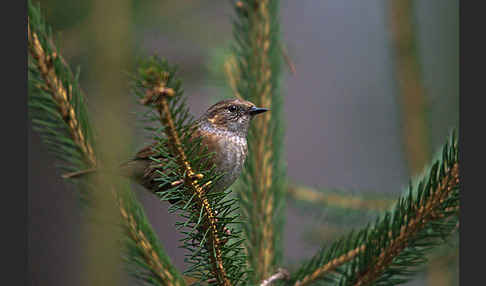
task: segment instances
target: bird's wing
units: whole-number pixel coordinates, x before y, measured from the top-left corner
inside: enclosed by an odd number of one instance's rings
[[[125,162],[120,166],[123,176],[130,177],[140,182],[145,186],[150,189],[150,185],[153,184],[152,180],[158,176],[155,172],[154,166],[158,165],[162,165],[169,159],[157,155],[158,153],[155,149],[160,142],[154,142],[138,151],[132,160]],[[197,137],[202,136],[203,138],[203,143],[208,147],[209,151],[218,153],[217,146],[217,142],[210,136],[204,136],[208,134],[196,129],[191,135],[190,141]],[[156,157],[161,163],[156,163],[149,157]],[[208,167],[212,162],[207,161],[208,165],[203,167]]]
[[[156,142],[143,148],[136,153],[134,160],[147,159],[148,159],[152,156],[155,156],[157,153],[158,152],[153,149],[159,144]]]
[[[157,151],[153,149],[159,144],[156,142],[143,148],[137,152],[133,159],[125,162],[120,165],[120,170],[122,175],[136,180],[145,185],[145,181],[152,171],[152,168],[148,168],[154,162],[149,158],[157,155]]]

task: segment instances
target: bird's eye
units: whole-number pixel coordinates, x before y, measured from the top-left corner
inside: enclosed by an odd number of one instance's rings
[[[232,105],[228,107],[228,110],[231,112],[236,112],[237,111],[237,107],[234,105]]]

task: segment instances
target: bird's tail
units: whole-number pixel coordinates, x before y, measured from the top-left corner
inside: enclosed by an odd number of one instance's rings
[[[86,175],[94,173],[98,171],[98,169],[96,168],[89,168],[91,169],[87,169],[79,171],[68,173],[62,175],[62,178],[67,179],[74,178],[83,177]]]
[[[77,178],[82,178],[89,175],[101,172],[107,174],[118,175],[129,178],[133,177],[133,176],[137,177],[143,175],[147,164],[146,160],[141,160],[144,162],[139,162],[139,160],[131,160],[121,164],[118,168],[102,168],[102,169],[95,167],[83,170],[67,173],[62,175],[62,178],[66,179]]]

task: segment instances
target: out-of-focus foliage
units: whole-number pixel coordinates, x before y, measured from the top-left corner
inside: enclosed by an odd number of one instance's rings
[[[146,34],[156,30],[168,38],[162,39],[165,45],[178,47],[187,85],[209,77],[198,75],[209,71],[213,76],[203,83],[223,92],[212,96],[213,100],[233,94],[264,104],[270,98],[272,111],[270,129],[278,131],[260,140],[274,143],[271,159],[274,172],[272,176],[273,184],[268,188],[263,188],[254,182],[254,175],[261,172],[257,158],[250,158],[246,176],[232,187],[243,191],[243,210],[252,220],[246,227],[247,236],[255,241],[265,236],[254,226],[262,220],[260,215],[268,215],[270,224],[276,230],[267,242],[276,246],[267,257],[270,263],[259,263],[258,259],[253,259],[253,265],[264,268],[261,272],[255,272],[254,283],[266,277],[282,263],[281,243],[278,239],[283,217],[281,209],[283,205],[280,195],[284,192],[281,178],[285,168],[281,165],[283,134],[281,129],[280,68],[282,58],[279,39],[278,7],[270,5],[267,16],[274,19],[265,19],[265,13],[259,10],[242,10],[241,8],[255,7],[255,1],[236,1],[236,17],[234,32],[236,49],[230,50],[219,47],[226,42],[212,42],[208,36],[217,32],[200,33],[222,27],[216,18],[206,21],[207,15],[198,11],[207,11],[220,5],[210,1],[165,1],[145,0],[132,2],[132,13],[136,38],[136,48],[143,53]],[[315,190],[299,187],[302,192],[289,189],[290,205],[303,211],[313,219],[323,222],[321,226],[308,231],[303,235],[307,243],[331,246],[320,252],[306,267],[299,269],[298,278],[305,277],[314,266],[321,266],[349,250],[365,237],[349,235],[346,239],[338,239],[354,229],[358,229],[375,219],[379,222],[388,221],[385,212],[395,197],[378,194],[339,191],[329,189]],[[77,1],[43,0],[41,4],[49,23],[53,25],[55,31],[61,31],[60,44],[61,50],[66,50],[71,62],[84,65],[92,58],[91,51],[83,42],[90,33],[84,28],[89,19],[93,1]],[[55,101],[41,96],[47,92],[37,84],[42,83],[42,76],[30,65],[29,95],[33,95],[32,99],[35,123],[44,126],[61,122],[56,116]],[[83,169],[82,156],[61,123],[55,128],[40,130],[47,141],[68,165],[69,171]],[[429,269],[418,268],[430,274],[429,284],[457,279],[457,275],[445,275],[457,262],[456,245],[446,245],[429,255],[431,261]],[[181,283],[177,271],[173,269],[144,215],[140,205],[135,202],[127,207],[136,213],[135,220],[143,223],[136,228],[145,232],[165,267],[173,273],[174,283]],[[148,262],[144,260],[143,248],[136,239],[131,241],[129,259],[140,267],[136,272],[138,276],[157,284],[162,282],[150,278],[152,273],[144,271]],[[73,75],[65,71],[58,58],[53,63],[61,78],[68,76],[67,82],[72,81],[73,92],[72,103],[81,117],[85,119],[83,103],[79,104],[77,82],[79,74]],[[211,279],[213,274],[207,271],[210,267],[201,270],[209,253],[197,253],[190,272],[203,279]],[[336,276],[329,276],[330,281],[353,279],[352,269],[361,269],[365,266],[353,262],[340,269]],[[399,283],[391,275],[399,272],[407,274],[408,269],[392,269],[385,270],[382,282]],[[225,69],[229,63],[235,63],[239,81],[232,85]],[[265,253],[266,247],[249,242],[250,258]],[[263,42],[252,41],[260,36],[266,36],[271,51],[265,55]],[[259,201],[265,202],[261,205],[275,207],[270,214],[252,203]],[[164,199],[183,196],[176,187],[172,193],[164,193]],[[203,244],[206,238],[195,232],[186,235]],[[204,20],[204,25],[195,30],[192,24],[195,16]],[[253,129],[250,139],[256,142],[263,126]],[[413,121],[414,113],[405,108],[402,115]],[[404,258],[400,263],[422,262],[422,256],[415,260]],[[239,264],[228,258],[230,268],[237,269]],[[266,97],[263,92],[270,85],[271,97]],[[233,280],[238,281],[242,272],[238,269]],[[222,220],[217,227],[222,228],[230,222]],[[209,62],[200,58],[212,52]],[[267,68],[270,73],[269,79],[264,71],[255,67]],[[189,225],[194,218],[189,216],[183,225]],[[87,123],[81,123],[88,139]],[[412,142],[415,137],[404,138],[405,144]],[[265,56],[269,58],[269,67],[264,65]],[[218,202],[223,210],[230,205]],[[237,238],[239,231],[235,229],[231,235]],[[81,73],[80,82],[88,81]],[[271,190],[270,196],[265,197],[265,190]],[[405,75],[417,79],[418,74]],[[406,99],[407,93],[404,89],[402,96]],[[370,260],[359,258],[359,263]],[[378,227],[385,227],[383,223],[377,223]],[[169,150],[158,149],[162,154]],[[407,59],[418,60],[412,57],[401,57]],[[417,56],[415,49],[410,55]],[[133,197],[127,196],[128,204]],[[268,28],[270,35],[264,35]],[[185,239],[185,245],[192,241]],[[236,247],[242,241],[237,239]],[[421,249],[413,254],[423,253]],[[386,245],[386,239],[380,240]],[[196,230],[198,224],[193,222]],[[242,258],[236,254],[235,259]],[[196,248],[187,247],[192,251]],[[56,147],[64,144],[63,148]],[[426,109],[419,111],[425,113]]]

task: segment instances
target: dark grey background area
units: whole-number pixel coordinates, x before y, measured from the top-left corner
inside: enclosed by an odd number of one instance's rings
[[[284,84],[286,133],[285,142],[289,176],[292,181],[316,187],[336,187],[357,190],[372,190],[385,193],[399,193],[407,183],[409,174],[405,162],[402,146],[400,109],[398,103],[385,1],[340,1],[295,1],[282,1],[281,8],[283,37],[297,70],[296,76],[285,72]],[[29,127],[28,158],[28,219],[28,238],[30,285],[79,285],[79,258],[82,254],[79,229],[83,219],[73,189],[66,186],[55,167],[55,163],[38,137]],[[436,0],[432,1],[415,1],[416,24],[419,40],[419,53],[427,99],[430,139],[434,151],[444,142],[451,128],[458,126],[459,68],[458,0]],[[193,27],[192,31],[182,35],[154,29],[143,30],[135,36],[136,46],[148,53],[157,52],[172,62],[181,64],[181,73],[191,110],[197,117],[213,102],[216,94],[226,91],[208,76],[211,55],[216,50],[226,46],[231,40],[231,7],[226,0],[216,5],[200,5],[182,15],[180,21],[171,25],[183,27]],[[177,266],[182,268],[184,263],[177,241],[180,237],[174,229],[175,217],[167,214],[167,206],[137,187],[137,191],[150,219],[169,255]],[[307,216],[289,206],[285,231],[285,257],[289,262],[309,257],[319,248],[306,244],[302,239],[302,232],[319,224],[313,217]],[[141,135],[136,141],[139,148],[145,141]],[[96,86],[87,86],[88,91],[96,91]],[[412,284],[423,285],[423,281],[418,279]]]

